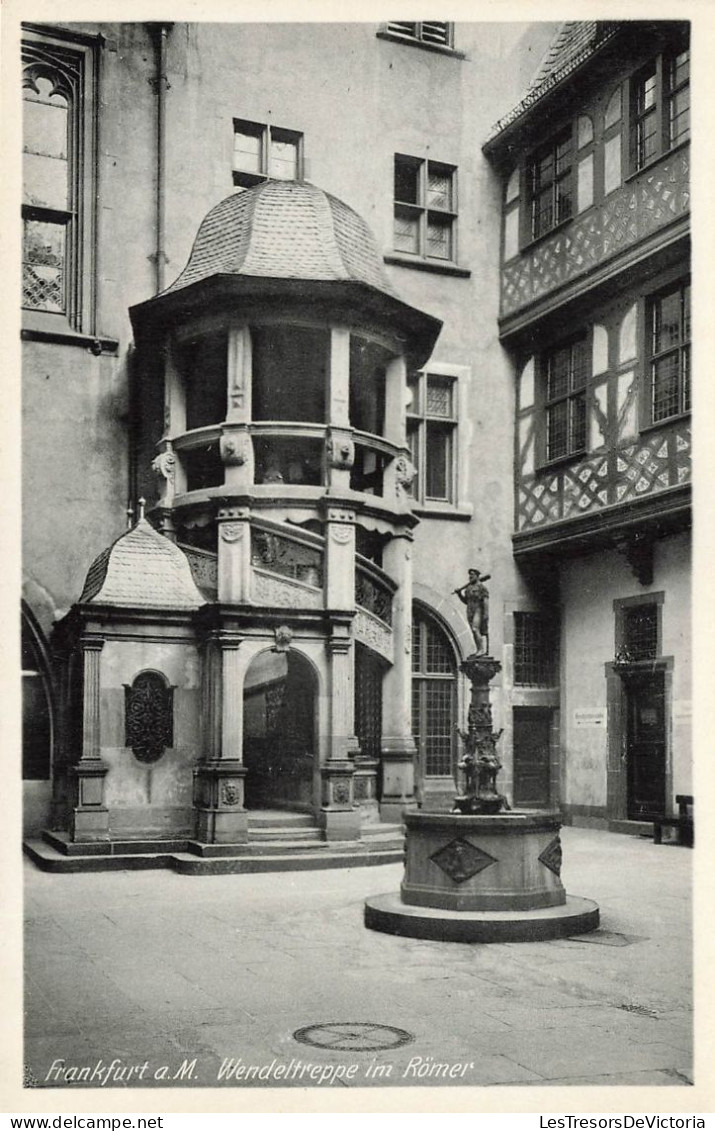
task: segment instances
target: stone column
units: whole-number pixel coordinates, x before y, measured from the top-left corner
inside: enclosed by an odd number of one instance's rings
[[[171,451],[171,440],[186,431],[186,398],[183,378],[176,360],[176,346],[170,341],[166,345],[164,376],[164,433],[159,444],[159,453]],[[175,461],[173,480],[173,490],[177,495],[186,491],[186,477],[180,459]]]
[[[220,439],[220,454],[225,467],[225,483],[232,491],[247,492],[252,484],[254,477],[253,447],[249,429],[252,407],[252,342],[248,325],[230,328],[228,340],[227,365],[227,400],[226,419]]]
[[[221,507],[217,514],[218,537],[218,589],[217,596],[219,603],[226,604],[244,603],[250,601],[251,559],[249,508],[244,505]]]
[[[331,493],[342,494],[350,489],[350,474],[354,461],[355,452],[349,417],[350,359],[350,331],[343,327],[332,327],[331,331],[330,358],[326,394],[328,429],[326,440],[326,474],[325,481]]]
[[[349,619],[335,618],[331,627],[331,635],[328,641],[330,686],[330,730],[328,759],[321,768],[322,788],[322,801],[320,824],[326,840],[352,840],[360,837],[360,813],[354,804],[354,756],[360,749],[354,734],[353,651]]]
[[[207,712],[205,741],[208,745],[208,758],[195,770],[195,805],[197,812],[197,839],[203,843],[218,844],[241,844],[247,841],[247,815],[244,805],[244,782],[246,770],[242,762],[243,724],[243,658],[240,652],[241,638],[227,633],[219,633],[207,650],[208,680],[207,694],[210,706]]]
[[[407,383],[406,364],[404,356],[400,355],[389,362],[386,371],[385,404],[385,438],[390,442],[400,447],[406,447],[406,417]]]
[[[159,498],[157,505],[158,528],[171,542],[176,540],[173,512],[175,495],[184,493],[186,489],[186,474],[180,458],[175,454],[172,439],[186,431],[186,399],[183,378],[176,360],[176,346],[170,339],[166,344],[164,352],[164,432],[157,446],[158,454],[152,462],[152,469],[158,477]]]
[[[382,820],[399,820],[404,807],[415,807],[414,784],[414,762],[416,750],[411,728],[412,557],[411,536],[404,535],[395,538],[387,544],[383,553],[383,567],[398,587],[393,599],[392,622],[394,649],[394,661],[383,680],[383,726],[382,749],[383,783],[380,811]]]
[[[100,661],[104,640],[92,637],[82,637],[81,642],[83,661],[83,694],[82,749],[79,761],[70,770],[73,786],[74,805],[71,821],[71,835],[74,842],[105,841],[109,839],[109,814],[104,802],[104,779],[108,771],[100,756],[101,732],[100,703]]]

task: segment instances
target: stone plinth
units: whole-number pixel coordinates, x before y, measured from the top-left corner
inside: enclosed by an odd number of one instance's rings
[[[561,847],[559,836],[560,820],[556,813],[540,812],[469,816],[446,814],[405,814],[406,834],[405,874],[401,887],[402,902],[413,905],[446,908],[459,911],[530,910],[561,905],[566,902],[566,894],[560,879]]]
[[[473,942],[531,941],[563,937],[595,929],[599,922],[599,909],[593,901],[567,896],[560,878],[561,863],[560,818],[556,812],[513,812],[489,815],[406,813],[405,872],[400,892],[369,898],[365,904],[365,924],[370,928],[400,935],[446,941]]]

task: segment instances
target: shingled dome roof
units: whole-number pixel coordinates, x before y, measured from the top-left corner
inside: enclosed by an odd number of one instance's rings
[[[88,572],[79,603],[110,605],[117,607],[145,608],[188,611],[207,603],[194,583],[188,561],[179,548],[155,530],[145,519],[141,518],[132,529],[121,536],[97,557]]]
[[[269,180],[245,191],[234,193],[212,208],[201,224],[186,268],[164,294],[172,293],[215,275],[236,275],[269,278],[323,281],[352,281],[366,284],[397,298],[384,270],[374,237],[364,220],[342,201],[309,183]]]

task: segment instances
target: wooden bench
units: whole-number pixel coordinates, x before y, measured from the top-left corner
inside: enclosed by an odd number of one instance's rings
[[[678,806],[678,817],[663,817],[655,818],[653,822],[655,844],[662,844],[662,831],[664,827],[677,829],[677,844],[693,848],[694,840],[694,799],[692,795],[676,795],[675,801]]]

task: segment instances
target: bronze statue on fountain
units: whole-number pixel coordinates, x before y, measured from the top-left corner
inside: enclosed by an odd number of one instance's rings
[[[501,668],[500,663],[488,655],[489,593],[485,583],[491,576],[470,568],[468,583],[453,591],[467,607],[467,616],[475,643],[475,652],[467,658],[460,667],[471,683],[471,699],[468,715],[468,731],[457,730],[466,750],[458,766],[464,775],[464,792],[455,799],[453,813],[476,814],[497,813],[510,808],[508,800],[496,790],[496,776],[502,765],[496,753],[496,744],[503,731],[493,732],[489,682]]]

